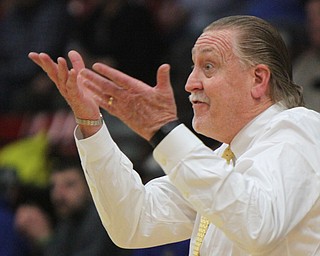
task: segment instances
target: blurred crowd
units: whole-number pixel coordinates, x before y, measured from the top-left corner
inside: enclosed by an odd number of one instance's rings
[[[192,111],[184,85],[192,66],[191,51],[195,39],[210,22],[227,15],[245,14],[258,16],[274,24],[281,32],[292,57],[294,81],[304,87],[306,106],[320,112],[320,0],[161,0],[0,0],[0,227],[0,256],[33,255],[71,256],[120,255],[141,256],[188,255],[188,241],[170,245],[147,249],[123,250],[114,245],[105,232],[93,205],[83,177],[73,137],[75,121],[68,107],[50,80],[27,56],[30,51],[45,52],[54,58],[61,56],[66,57],[69,50],[74,49],[81,53],[88,67],[97,62],[106,63],[153,86],[155,85],[156,71],[161,63],[171,64],[171,79],[176,98],[179,118],[191,129]],[[152,158],[152,150],[148,143],[136,135],[119,120],[103,111],[102,113],[114,139],[132,161],[145,183],[164,174]],[[214,148],[218,146],[218,142],[199,136],[208,146]]]

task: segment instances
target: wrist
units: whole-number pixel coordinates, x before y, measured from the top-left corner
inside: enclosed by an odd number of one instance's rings
[[[89,126],[101,126],[103,123],[103,117],[101,113],[100,112],[100,117],[97,119],[84,119],[76,117],[75,116],[75,120],[78,125]]]
[[[101,113],[100,114],[100,118],[94,119],[84,119],[76,117],[75,116],[75,120],[79,127],[84,138],[90,137],[91,136],[98,132],[101,128],[103,124],[103,117]]]
[[[182,123],[177,119],[178,120],[171,121],[162,126],[151,138],[149,141],[149,144],[154,148],[168,135],[171,131],[179,125]]]

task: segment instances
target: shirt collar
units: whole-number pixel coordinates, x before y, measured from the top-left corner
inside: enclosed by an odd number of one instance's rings
[[[243,154],[247,149],[253,141],[257,135],[263,132],[264,132],[264,128],[267,123],[269,123],[270,119],[272,119],[272,117],[285,110],[287,108],[281,103],[276,103],[267,109],[256,117],[251,121],[243,128],[240,131],[235,137],[232,141],[230,145],[231,149],[235,156],[237,158]]]

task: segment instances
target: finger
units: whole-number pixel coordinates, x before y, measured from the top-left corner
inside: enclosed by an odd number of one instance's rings
[[[113,113],[115,109],[114,107],[117,103],[117,99],[112,96],[104,94],[103,97],[98,97],[96,98],[96,102],[98,102],[99,106],[110,113],[110,114],[114,114]]]
[[[72,99],[77,99],[79,97],[79,93],[77,83],[77,72],[73,69],[72,69],[69,71],[68,78],[66,85],[66,88],[68,92],[68,96]]]
[[[83,60],[80,54],[76,51],[73,50],[68,53],[68,56],[72,64],[72,65],[76,72],[78,72],[84,68],[85,68],[85,65]]]
[[[104,104],[104,102],[108,102],[110,99],[111,96],[113,100],[115,98],[114,93],[110,92],[112,90],[106,90],[100,86],[90,80],[86,79],[84,79],[79,83],[91,91],[93,93],[95,101],[99,103],[99,105]]]
[[[58,80],[59,82],[57,86],[62,95],[65,95],[66,93],[66,85],[68,78],[68,74],[69,72],[66,60],[63,58],[58,58],[57,62],[58,64]]]
[[[115,96],[120,89],[122,90],[122,88],[118,86],[107,78],[104,77],[88,69],[83,69],[79,74],[83,81],[84,86],[91,90],[93,93],[102,97],[105,94],[109,96],[111,95]]]
[[[155,86],[159,89],[165,89],[170,88],[171,91],[170,71],[170,65],[166,64],[162,64],[158,69],[157,74],[157,86]]]
[[[87,87],[85,88],[89,89],[93,96],[92,96],[94,101],[98,106],[104,108],[106,111],[107,109],[105,103],[111,96],[113,100],[114,99],[111,95],[107,96],[106,94],[101,93],[101,88],[94,85],[91,81],[84,79],[83,79],[79,82],[80,84],[80,86]]]
[[[50,56],[45,53],[40,53],[39,56],[39,60],[41,61],[41,65],[42,69],[46,72],[50,79],[57,85],[58,85],[58,66],[50,57]]]
[[[36,64],[41,67],[42,64],[39,58],[39,54],[35,52],[30,52],[28,55],[29,58]]]
[[[138,85],[145,85],[145,84],[141,82],[141,81],[130,76],[125,74],[122,72],[104,64],[100,63],[96,63],[93,65],[93,69],[98,73],[106,77],[111,80],[116,84],[121,87],[125,89],[128,89],[134,87]]]

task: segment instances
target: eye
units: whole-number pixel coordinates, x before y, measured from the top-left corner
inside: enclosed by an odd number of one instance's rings
[[[204,69],[208,71],[209,69],[210,71],[213,67],[214,66],[210,63],[206,63],[204,67]]]

